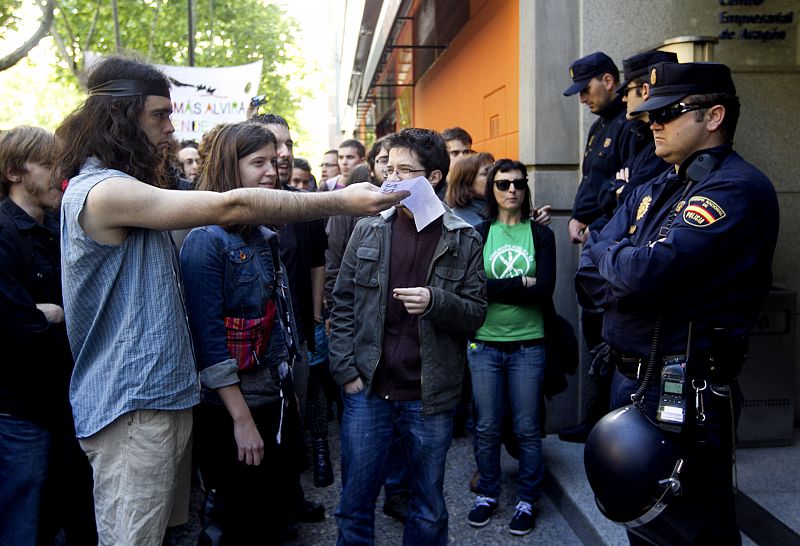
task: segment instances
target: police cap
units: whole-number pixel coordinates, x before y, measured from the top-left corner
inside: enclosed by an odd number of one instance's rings
[[[678,62],[678,58],[675,53],[655,50],[651,50],[646,52],[637,54],[623,60],[623,81],[615,92],[622,94],[627,86],[634,80],[648,73],[648,68],[653,65],[663,62]]]
[[[584,89],[592,78],[615,70],[616,66],[611,58],[604,53],[600,52],[596,52],[577,60],[572,63],[569,68],[570,77],[574,82],[563,92],[564,96],[570,96],[578,93]]]
[[[663,62],[650,67],[649,81],[651,86],[649,96],[640,106],[632,110],[631,114],[647,111],[654,111],[671,105],[690,95],[700,94],[725,93],[735,96],[736,92],[729,68],[725,64],[709,62],[683,63]]]

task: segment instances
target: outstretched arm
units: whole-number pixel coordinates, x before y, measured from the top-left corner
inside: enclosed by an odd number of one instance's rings
[[[212,224],[222,225],[243,224],[292,223],[336,214],[357,215],[373,215],[394,205],[407,196],[407,192],[381,193],[369,183],[354,184],[338,192],[308,193],[249,188],[242,188],[223,193],[195,191],[191,192],[159,189],[130,178],[116,177],[99,182],[89,193],[79,221],[82,227],[89,236],[101,243],[118,244],[125,240],[129,228],[135,227],[162,230],[172,230]]]

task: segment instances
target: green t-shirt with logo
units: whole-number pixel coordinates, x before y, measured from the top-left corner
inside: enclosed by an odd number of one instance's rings
[[[530,221],[526,219],[519,224],[509,225],[496,221],[492,223],[489,229],[483,251],[485,272],[488,279],[502,279],[523,276],[536,277],[535,252]],[[525,305],[518,305],[490,302],[485,322],[477,332],[475,338],[479,340],[492,341],[516,341],[544,338],[544,322],[539,304]]]

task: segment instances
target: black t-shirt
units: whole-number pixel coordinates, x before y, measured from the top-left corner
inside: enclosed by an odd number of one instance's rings
[[[288,283],[291,293],[292,303],[296,324],[302,340],[307,341],[310,350],[314,350],[314,332],[313,299],[311,287],[311,268],[324,266],[327,244],[323,220],[312,221],[284,225],[278,230],[279,238],[281,259],[287,271]]]

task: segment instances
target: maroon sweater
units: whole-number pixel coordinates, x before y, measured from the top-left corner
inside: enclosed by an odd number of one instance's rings
[[[422,287],[427,286],[427,277],[442,230],[442,217],[437,219],[418,233],[413,218],[409,218],[402,210],[397,210],[392,226],[389,267],[387,313],[384,325],[384,336],[382,356],[373,378],[372,391],[381,398],[408,401],[421,399],[421,365],[418,315],[409,315],[403,303],[392,296],[393,288]]]

